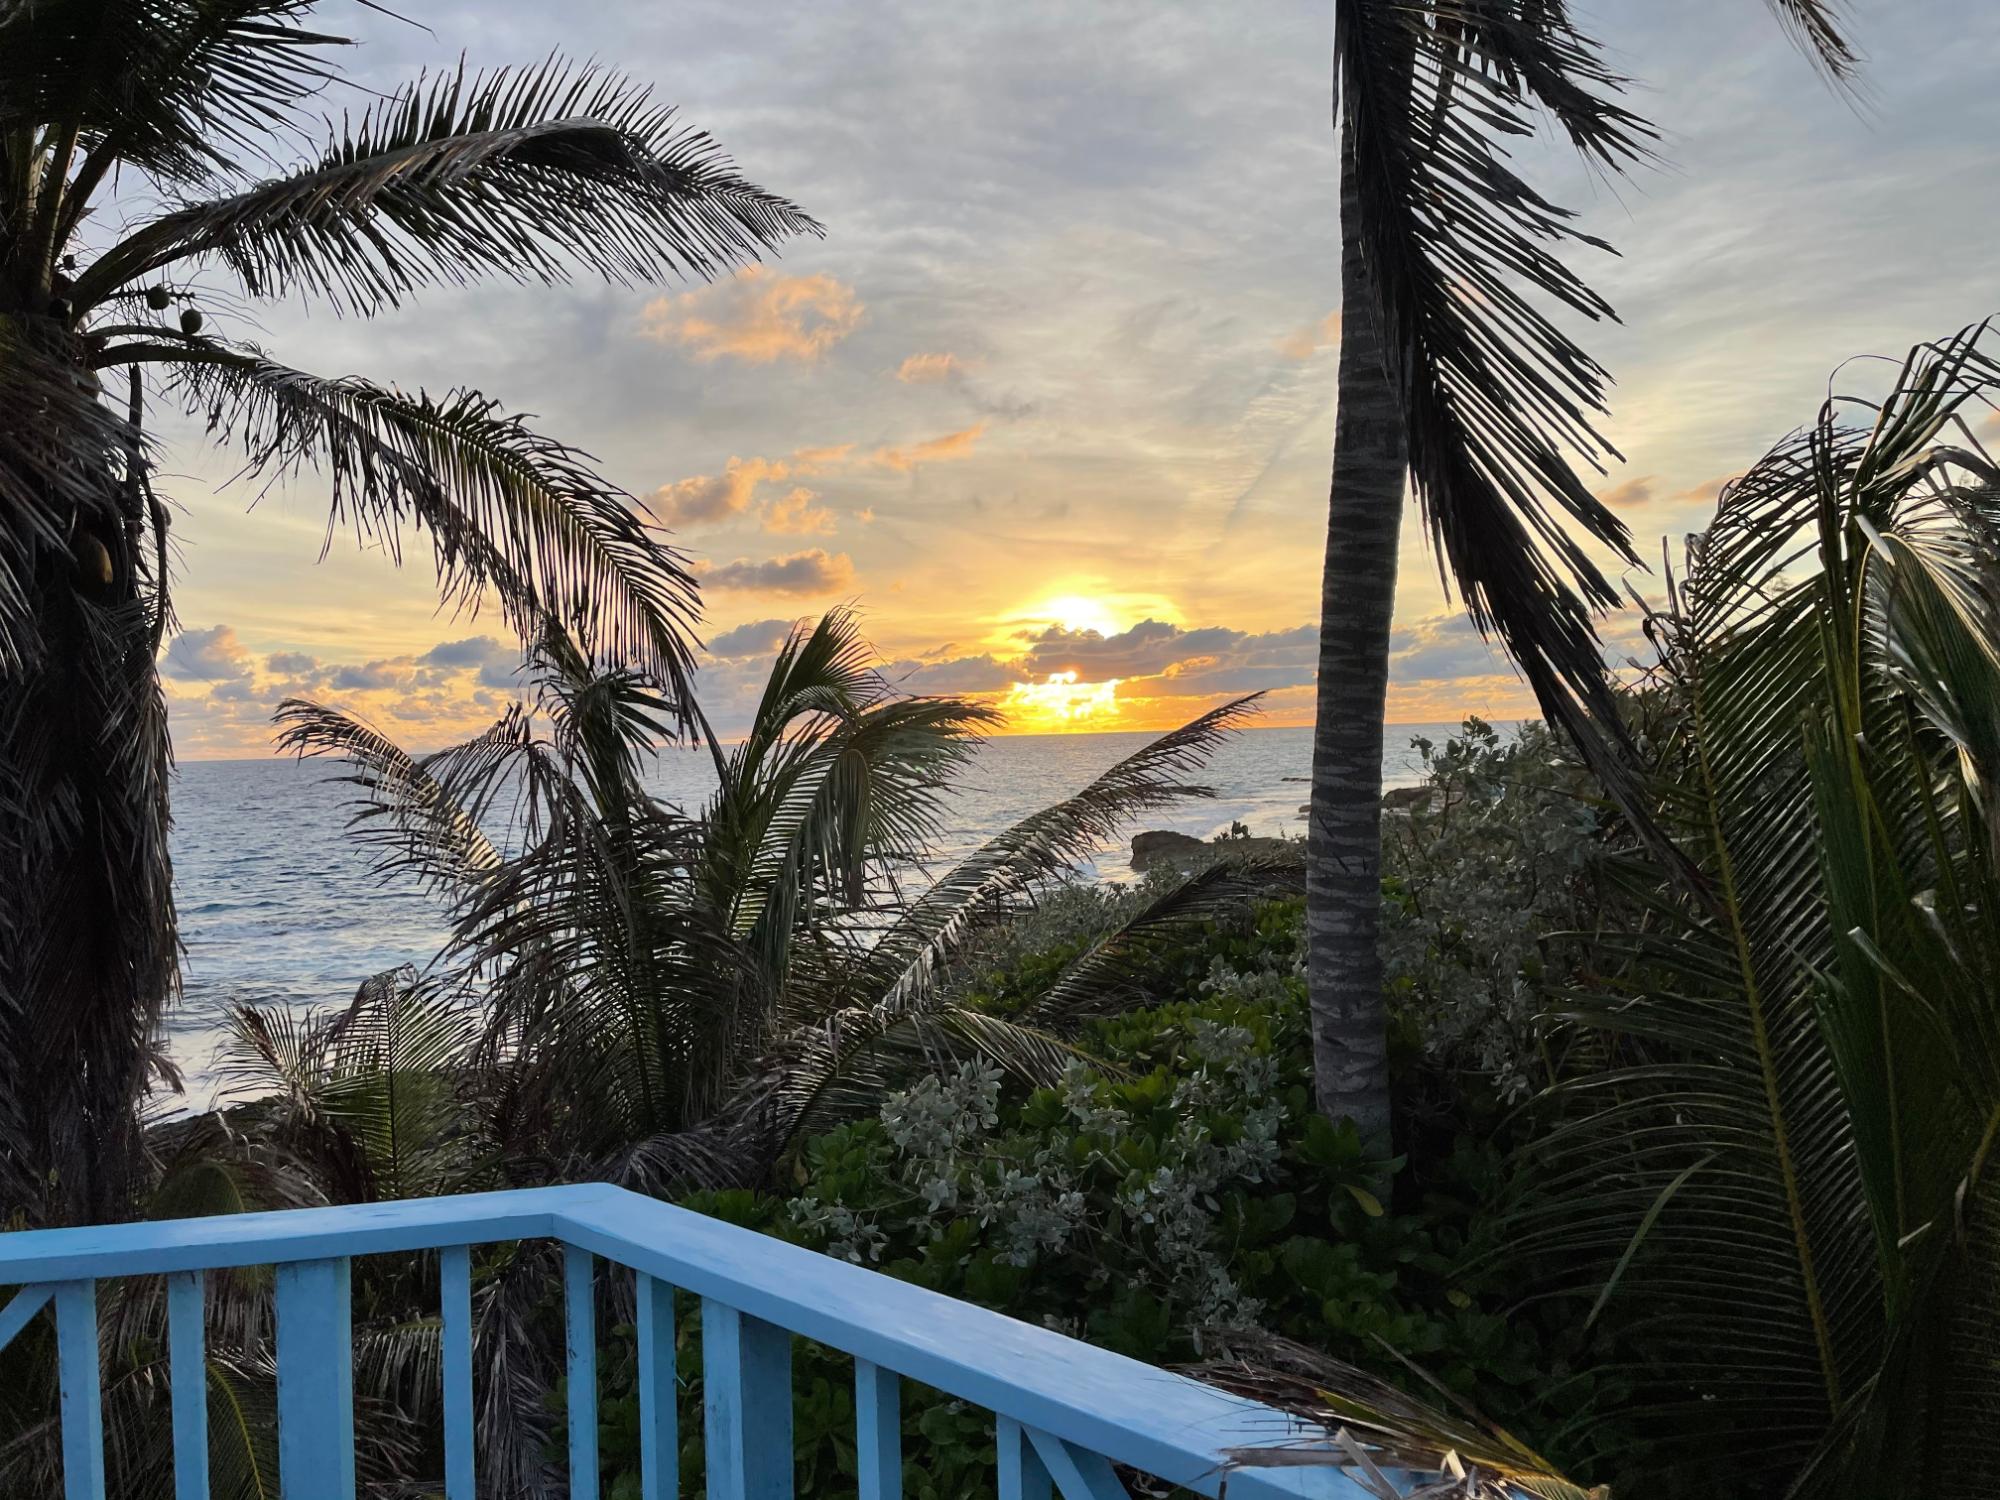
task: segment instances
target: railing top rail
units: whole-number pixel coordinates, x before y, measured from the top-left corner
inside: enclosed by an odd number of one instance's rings
[[[416,1250],[556,1235],[555,1218],[565,1205],[622,1191],[605,1185],[577,1185],[196,1218],[0,1233],[0,1285],[224,1268]]]
[[[1229,1450],[1297,1442],[1303,1436],[1294,1420],[1269,1407],[1036,1325],[666,1203],[622,1191],[565,1205],[559,1234],[568,1242],[649,1274],[1151,1474],[1204,1493],[1216,1494]],[[1229,1480],[1231,1496],[1365,1494],[1328,1470],[1240,1471]]]
[[[1002,1414],[1066,1441],[1200,1492],[1216,1494],[1230,1450],[1299,1441],[1295,1422],[1272,1408],[1042,1328],[731,1224],[610,1186],[588,1184],[359,1205],[0,1234],[0,1286],[415,1251],[533,1237],[555,1238]],[[1228,1482],[1231,1497],[1360,1496],[1367,1492],[1335,1471],[1280,1468],[1235,1472]]]

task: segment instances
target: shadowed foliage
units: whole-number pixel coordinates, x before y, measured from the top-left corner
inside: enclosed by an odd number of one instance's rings
[[[1380,869],[1380,766],[1399,531],[1407,489],[1418,501],[1447,585],[1455,584],[1474,623],[1505,647],[1549,720],[1565,729],[1615,798],[1643,827],[1648,823],[1595,630],[1594,613],[1620,601],[1593,552],[1637,563],[1625,525],[1596,498],[1572,460],[1600,470],[1616,454],[1599,433],[1610,377],[1565,326],[1614,317],[1611,307],[1561,258],[1565,248],[1608,249],[1520,175],[1509,153],[1544,123],[1569,141],[1593,170],[1612,175],[1651,158],[1656,130],[1619,101],[1626,85],[1564,0],[1339,0],[1334,12],[1335,117],[1340,136],[1342,327],[1336,433],[1323,588],[1307,883],[1319,1093],[1329,1114],[1353,1116],[1371,1138],[1387,1138],[1389,1113],[1376,895]],[[1819,0],[1771,0],[1772,10],[1837,83],[1850,81],[1858,62],[1832,5]]]
[[[2000,1197],[1990,1164],[2000,1117],[2000,808],[2000,471],[1965,419],[2000,402],[2000,358],[1985,326],[1911,351],[1879,400],[1839,397],[1724,492],[1714,523],[1690,545],[1686,575],[1655,622],[1665,680],[1686,710],[1658,790],[1663,821],[1707,878],[1708,900],[1675,899],[1644,865],[1631,871],[1645,920],[1604,946],[1608,987],[1566,998],[1569,1020],[1601,1045],[1607,1063],[1557,1092],[1558,1125],[1537,1153],[1514,1248],[1559,1255],[1574,1277],[1552,1287],[1594,1320],[1608,1306],[1646,1310],[1656,1364],[1632,1374],[1641,1395],[1623,1416],[1643,1415],[1665,1432],[1669,1491],[1872,1497],[1891,1473],[1900,1492],[1951,1497],[1985,1492],[1983,1436],[2000,1410]]]
[[[331,489],[330,526],[395,552],[411,526],[428,534],[445,597],[464,609],[492,596],[526,638],[555,614],[594,648],[650,671],[683,713],[695,585],[643,512],[580,451],[543,436],[469,389],[438,396],[304,374],[211,330],[204,306],[298,295],[365,317],[428,287],[498,277],[551,284],[582,274],[630,284],[671,274],[712,277],[818,225],[792,205],[740,178],[712,141],[615,73],[566,63],[420,79],[332,122],[319,111],[342,82],[334,59],[345,38],[310,27],[314,0],[0,0],[0,1099],[0,1206],[35,1221],[119,1214],[137,1160],[136,1111],[161,1010],[176,980],[176,941],[166,846],[168,743],[154,660],[171,620],[167,499],[155,491],[148,402],[176,404],[247,453],[249,474],[269,483],[306,470]]]

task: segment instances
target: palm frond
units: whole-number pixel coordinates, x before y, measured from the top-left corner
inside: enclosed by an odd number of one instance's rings
[[[1614,98],[1623,84],[1561,6],[1408,5],[1396,0],[1346,0],[1335,11],[1338,112],[1353,166],[1358,228],[1393,383],[1407,425],[1411,475],[1446,576],[1455,581],[1477,626],[1500,637],[1550,719],[1571,730],[1612,780],[1624,781],[1599,736],[1621,737],[1591,616],[1619,599],[1578,534],[1636,563],[1624,524],[1592,495],[1563,453],[1572,450],[1592,465],[1613,452],[1596,429],[1609,379],[1602,367],[1533,302],[1530,293],[1593,322],[1613,312],[1554,252],[1564,243],[1610,248],[1571,227],[1571,214],[1540,196],[1507,164],[1506,141],[1531,133],[1536,108],[1548,107],[1587,158],[1610,169],[1645,156],[1655,132]]]
[[[891,1011],[911,1006],[930,990],[952,956],[981,925],[1003,915],[1042,883],[1062,877],[1132,820],[1183,801],[1213,795],[1209,788],[1186,779],[1254,712],[1261,694],[1253,694],[1213,709],[1122,760],[1075,795],[1027,817],[995,837],[906,906],[872,949],[860,981],[876,1005]]]
[[[134,231],[78,275],[77,306],[91,308],[115,291],[179,261],[216,257],[233,272],[252,296],[311,295],[365,314],[418,288],[491,274],[519,281],[563,282],[579,267],[623,282],[647,282],[670,273],[707,277],[819,226],[794,205],[743,180],[706,134],[678,125],[673,110],[610,72],[553,59],[539,67],[422,79],[363,114],[312,168],[215,201],[181,208]]]
[[[160,350],[192,412],[206,415],[215,434],[245,445],[251,475],[274,481],[306,467],[325,473],[332,486],[329,532],[350,523],[361,541],[398,555],[404,526],[430,531],[441,584],[457,608],[471,609],[490,588],[525,642],[554,627],[580,633],[586,649],[637,666],[684,706],[688,699],[697,584],[633,498],[601,478],[583,453],[543,436],[474,391],[412,396],[355,378],[327,379],[284,367],[254,351],[192,339]]]
[[[1234,1467],[1336,1467],[1371,1495],[1429,1500],[1519,1500],[1524,1494],[1546,1500],[1603,1500],[1603,1491],[1585,1491],[1508,1431],[1492,1424],[1432,1380],[1432,1400],[1423,1399],[1324,1353],[1267,1333],[1248,1329],[1222,1332],[1213,1355],[1191,1372],[1205,1381],[1286,1411],[1320,1431],[1281,1446],[1242,1450],[1231,1456]],[[1414,1492],[1390,1481],[1383,1469],[1438,1474],[1436,1481]]]
[[[1617,1042],[1612,1064],[1556,1096],[1572,1110],[1548,1139],[1513,1249],[1589,1269],[1594,1308],[1641,1296],[1662,1310],[1672,1380],[1649,1378],[1633,1406],[1681,1440],[1674,1468],[1795,1493],[1825,1491],[1896,1468],[1925,1490],[1947,1491],[1974,1455],[1954,1436],[2000,1407],[2000,1371],[1960,1312],[1996,1304],[1981,1228],[1961,1234],[1945,1226],[1986,1222],[1985,1138],[2000,1115],[2000,1012],[1993,916],[2000,898],[1983,795],[2000,683],[1989,627],[2000,596],[1993,464],[1980,452],[1945,440],[1962,407],[2000,391],[2000,371],[1983,326],[1911,351],[1885,400],[1829,399],[1812,429],[1783,443],[1727,491],[1666,617],[1666,668],[1687,706],[1691,775],[1659,791],[1669,819],[1711,880],[1713,902],[1651,898],[1645,928],[1606,943],[1604,969],[1623,982],[1564,1002],[1571,1020]]]
[[[275,714],[279,751],[304,757],[339,756],[355,769],[344,779],[365,792],[355,814],[357,830],[382,852],[380,871],[405,870],[450,901],[463,899],[498,868],[502,860],[480,823],[483,802],[468,810],[457,794],[458,787],[485,793],[494,778],[465,772],[461,764],[469,761],[479,771],[497,761],[510,761],[521,735],[519,714],[511,714],[470,743],[473,753],[450,756],[434,771],[427,758],[412,757],[373,726],[337,710],[303,700],[286,699]]]
[[[1861,65],[1861,57],[1848,37],[1844,20],[1845,5],[1838,0],[1765,0],[1771,10],[1803,49],[1833,81],[1845,85],[1852,84]]]
[[[1071,962],[1025,1012],[1024,1019],[1043,1026],[1065,1026],[1084,1016],[1115,1013],[1143,992],[1135,983],[1162,946],[1184,938],[1190,927],[1242,909],[1253,900],[1303,890],[1304,872],[1301,855],[1277,855],[1242,861],[1226,859],[1172,881],[1151,900]]]

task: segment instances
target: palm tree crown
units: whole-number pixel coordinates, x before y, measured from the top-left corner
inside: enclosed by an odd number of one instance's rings
[[[427,287],[492,277],[553,284],[583,273],[629,284],[672,274],[711,277],[817,225],[797,207],[741,178],[711,140],[621,77],[556,59],[529,69],[420,78],[333,124],[316,113],[346,39],[309,26],[315,0],[0,0],[0,955],[0,1051],[22,1067],[22,1090],[0,1089],[67,1138],[15,1139],[0,1157],[1,1199],[30,1203],[55,1187],[52,1213],[115,1211],[114,1164],[131,1156],[131,1106],[176,962],[165,836],[166,727],[153,661],[171,617],[167,501],[155,491],[147,401],[174,403],[245,452],[249,474],[267,481],[310,468],[330,491],[330,521],[394,551],[412,526],[428,534],[444,594],[463,607],[492,595],[525,638],[552,618],[662,686],[675,726],[685,722],[695,584],[639,506],[577,449],[540,434],[471,389],[438,396],[299,371],[219,328],[199,302],[295,296],[368,317]],[[280,170],[276,154],[304,148],[312,160]]]

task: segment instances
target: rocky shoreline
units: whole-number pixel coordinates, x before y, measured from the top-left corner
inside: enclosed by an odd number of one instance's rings
[[[1261,859],[1303,853],[1303,839],[1251,835],[1240,823],[1209,840],[1167,829],[1137,833],[1130,842],[1130,865],[1136,874],[1153,868],[1191,869],[1217,859]],[[1384,817],[1405,817],[1430,800],[1433,788],[1423,783],[1390,789],[1381,797]],[[1310,804],[1302,804],[1298,812],[1303,816],[1310,814]]]

